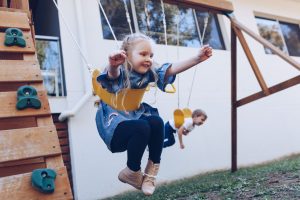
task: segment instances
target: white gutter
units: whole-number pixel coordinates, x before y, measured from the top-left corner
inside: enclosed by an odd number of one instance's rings
[[[83,69],[85,88],[85,93],[84,95],[77,103],[72,109],[64,111],[59,115],[59,121],[63,121],[68,118],[71,117],[75,116],[75,115],[87,102],[93,95],[91,85],[91,75],[90,75],[88,70],[81,68]],[[75,0],[75,7],[77,16],[78,26],[77,31],[78,29],[80,46],[85,56],[86,54],[87,56],[87,50],[85,42],[85,35],[83,31],[84,24],[83,21],[82,12],[80,8],[82,7],[80,4],[80,0]],[[82,65],[86,65],[84,58],[81,56]]]

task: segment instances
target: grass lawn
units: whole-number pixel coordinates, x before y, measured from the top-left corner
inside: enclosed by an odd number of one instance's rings
[[[264,199],[293,200],[300,199],[300,154],[277,161],[263,165],[240,169],[234,173],[227,171],[221,171],[200,175],[166,184],[159,185],[154,194],[150,197],[145,197],[141,191],[124,193],[120,195],[105,199],[108,200],[137,200],[141,199],[154,200],[194,200],[207,199],[212,200],[227,199],[225,200],[234,199]]]

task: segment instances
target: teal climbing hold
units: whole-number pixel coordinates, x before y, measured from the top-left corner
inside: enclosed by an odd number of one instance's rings
[[[23,34],[21,30],[17,28],[8,28],[5,32],[5,40],[4,44],[7,46],[13,46],[15,45],[21,47],[26,47],[26,42],[24,38],[23,39]]]
[[[18,110],[22,110],[26,108],[33,108],[37,109],[41,108],[41,103],[37,96],[37,92],[35,88],[34,87],[25,85],[18,88],[17,95],[17,102],[16,107]]]
[[[55,183],[56,175],[57,175],[55,171],[51,169],[45,168],[41,169],[37,169],[32,172],[31,180],[32,184],[32,186],[38,190],[43,193],[53,193],[55,189]]]

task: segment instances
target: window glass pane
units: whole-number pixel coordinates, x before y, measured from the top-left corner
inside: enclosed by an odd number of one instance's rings
[[[63,91],[62,70],[61,62],[60,47],[59,42],[60,41],[56,40],[36,39],[36,46],[37,56],[40,66],[42,73],[45,88],[47,89],[48,95],[53,96],[64,96]]]
[[[280,29],[278,22],[274,20],[272,20],[261,18],[256,17],[256,21],[259,31],[260,35],[264,38],[270,42],[275,46],[286,53],[287,53],[287,49],[281,36]],[[272,54],[272,50],[268,48],[265,47],[265,52],[268,54]]]
[[[131,33],[129,25],[127,21],[126,14],[125,6],[124,5],[123,0],[101,0],[101,3],[103,7],[111,26],[118,40],[123,40],[124,36]],[[103,35],[104,39],[114,39],[110,29],[100,8],[102,27]],[[133,32],[135,32],[133,22],[131,8],[130,0],[126,0],[126,4],[128,8],[129,13],[131,20],[131,26],[133,30]]]
[[[182,46],[195,47],[200,46],[199,38],[196,31],[195,22],[193,15],[192,9],[179,7],[179,8],[175,5],[165,3],[164,6],[167,28],[167,36],[169,45],[177,45],[177,21],[179,16],[179,44]],[[163,19],[163,15],[161,6],[161,2],[158,0],[135,0],[135,4],[136,8],[137,18],[139,26],[139,30],[153,38],[158,44],[165,44],[164,33]]]
[[[200,45],[200,41],[196,26],[196,23],[193,12],[193,9],[189,8],[190,9],[179,7],[179,32],[180,44],[181,46],[194,47],[199,47]],[[177,33],[176,29],[177,23],[176,25],[177,21],[175,21],[175,32],[174,30],[175,36]]]
[[[202,36],[204,36],[203,43],[204,44],[208,44],[214,49],[220,49],[225,50],[225,47],[221,31],[216,14],[206,12],[202,11],[196,11],[197,20],[198,22],[201,35]],[[208,20],[206,29],[204,34],[203,34],[205,23],[205,18],[207,18],[208,16]]]
[[[289,55],[294,56],[300,56],[300,29],[298,24],[293,24],[284,22],[280,22],[280,26],[288,49]]]
[[[136,13],[140,31],[150,36],[158,43],[164,43],[163,32],[162,18],[161,16],[162,14],[160,5],[157,1],[139,0],[135,0],[135,5]]]

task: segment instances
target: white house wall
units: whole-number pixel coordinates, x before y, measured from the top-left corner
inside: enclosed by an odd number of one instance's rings
[[[223,51],[215,49],[213,57],[206,62],[199,64],[190,104],[190,109],[203,108],[208,114],[208,119],[206,124],[192,132],[190,136],[184,138],[186,147],[183,151],[179,149],[178,143],[171,147],[163,150],[159,182],[170,181],[217,169],[229,169],[231,164],[230,89],[230,50]],[[300,152],[300,135],[297,121],[300,111],[300,86],[295,86],[289,89],[238,108],[238,166],[245,166],[263,162],[278,158],[282,156]],[[92,97],[75,116],[69,119],[69,131],[75,198],[81,200],[89,200],[98,199],[117,194],[133,188],[118,181],[117,176],[120,170],[126,166],[126,153],[111,154],[96,131],[95,117],[96,109],[93,105],[96,98]],[[101,67],[106,66],[108,54],[117,49],[116,42],[102,39],[102,33],[99,9],[96,0],[59,0],[58,2],[72,30],[81,44],[85,46],[90,64]],[[56,113],[72,108],[86,92],[86,84],[90,84],[86,74],[86,69],[82,68],[82,59],[60,17],[60,22],[67,93],[67,97],[59,100],[51,99],[51,107]],[[258,34],[254,12],[264,13],[285,18],[291,18],[300,22],[300,2],[289,0],[234,0],[235,15],[237,19]],[[276,84],[298,75],[298,71],[276,56],[264,54],[263,46],[246,36],[246,38],[268,86]],[[238,99],[260,91],[260,88],[240,45],[238,43]],[[161,116],[165,121],[172,117],[173,110],[177,108],[177,95],[166,94],[158,92],[156,98],[153,90],[146,94],[144,101],[150,103],[157,99],[153,106],[158,108]],[[191,84],[194,68],[180,75],[180,106],[185,108]],[[156,45],[155,59],[161,63],[169,61],[173,62],[177,60],[176,47],[172,46]],[[230,27],[229,20],[222,15],[221,25],[225,31],[223,35],[226,43],[230,45]],[[180,59],[184,59],[197,52],[199,49],[179,47]],[[81,14],[76,13],[76,2],[80,7]],[[83,25],[79,26],[80,22],[77,17],[82,15]],[[144,169],[147,156],[146,151],[142,165]],[[300,62],[299,58],[293,58]]]

